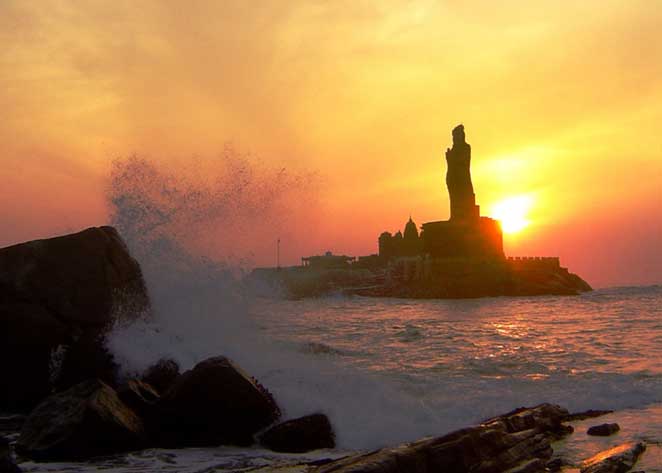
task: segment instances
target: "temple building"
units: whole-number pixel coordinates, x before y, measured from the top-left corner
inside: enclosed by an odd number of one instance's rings
[[[283,287],[294,297],[325,294],[329,292],[384,297],[427,298],[457,298],[498,296],[569,295],[591,290],[590,284],[560,265],[559,257],[505,257],[501,225],[499,221],[480,215],[471,178],[471,147],[466,141],[464,127],[460,125],[452,130],[453,146],[445,151],[447,169],[445,181],[450,203],[450,216],[448,220],[427,222],[418,227],[410,215],[403,228],[393,234],[385,230],[378,238],[379,253],[357,257],[327,253],[322,255],[303,257],[301,266],[286,268],[257,268],[251,273],[255,280]]]
[[[379,254],[385,261],[395,257],[407,257],[421,255],[423,248],[423,242],[419,235],[418,228],[410,216],[409,221],[405,224],[404,235],[399,231],[394,235],[388,232],[383,232],[379,238]]]
[[[452,131],[453,145],[445,153],[447,165],[446,184],[450,199],[450,220],[427,222],[422,225],[420,235],[411,217],[405,226],[404,237],[399,231],[393,236],[386,231],[379,236],[379,256],[388,261],[395,257],[426,255],[436,258],[467,258],[477,260],[503,260],[505,257],[503,249],[503,238],[500,224],[497,220],[480,216],[480,208],[476,203],[470,172],[471,154],[471,146],[466,142],[463,124],[459,125]]]

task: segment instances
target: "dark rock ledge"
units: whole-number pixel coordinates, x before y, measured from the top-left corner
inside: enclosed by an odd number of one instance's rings
[[[457,431],[441,437],[426,439],[361,455],[353,455],[318,467],[315,471],[319,473],[430,473],[434,472],[455,473],[501,473],[540,473],[548,471],[546,465],[553,453],[550,442],[572,432],[562,422],[568,411],[558,406],[543,404],[532,408],[523,408],[485,422],[477,426]]]
[[[118,232],[113,227],[94,227],[74,234],[23,243],[0,249],[0,377],[10,385],[0,391],[0,408],[30,409],[54,390],[63,390],[91,378],[101,378],[112,386],[116,381],[116,368],[111,355],[104,349],[104,335],[116,322],[133,320],[149,310],[149,301],[139,264],[130,254]]]
[[[580,471],[582,473],[624,473],[631,470],[639,458],[646,449],[645,443],[637,442],[635,443],[626,443],[601,452],[583,462]]]

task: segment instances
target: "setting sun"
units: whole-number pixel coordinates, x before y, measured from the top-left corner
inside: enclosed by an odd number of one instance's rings
[[[491,216],[500,221],[504,233],[510,234],[519,232],[529,225],[530,221],[526,218],[533,202],[530,196],[523,195],[506,198],[496,203],[492,207]]]

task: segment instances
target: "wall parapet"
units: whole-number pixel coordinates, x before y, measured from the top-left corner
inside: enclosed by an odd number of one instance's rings
[[[560,268],[560,258],[558,257],[523,256],[511,256],[507,258],[508,263],[515,269],[526,269],[549,268]]]

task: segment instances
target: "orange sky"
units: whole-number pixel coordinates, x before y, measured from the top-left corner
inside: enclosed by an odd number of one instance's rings
[[[283,259],[294,264],[302,254],[332,250],[340,253],[365,254],[376,251],[376,238],[380,231],[401,229],[410,212],[417,223],[448,218],[444,155],[453,125],[464,123],[472,147],[474,187],[484,215],[503,198],[520,195],[531,196],[530,226],[518,235],[506,237],[506,251],[514,255],[560,255],[563,263],[597,286],[662,282],[662,9],[657,1],[415,1],[202,1],[80,2],[4,0],[0,3],[0,177],[0,245],[106,223],[110,215],[104,192],[112,159],[137,153],[173,170],[194,156],[215,157],[229,141],[267,166],[316,175],[314,198],[294,211],[295,226],[283,231]],[[258,263],[272,263],[273,238],[252,238],[250,251]]]

